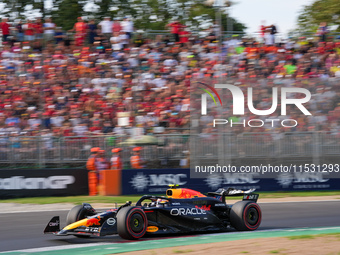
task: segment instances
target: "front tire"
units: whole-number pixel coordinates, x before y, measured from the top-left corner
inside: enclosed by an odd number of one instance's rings
[[[260,225],[262,217],[262,213],[260,208],[258,204],[253,202],[247,201],[241,201],[236,203],[232,206],[232,207],[230,211],[230,222],[233,227],[237,230],[242,231],[252,231],[257,229]]]
[[[130,207],[124,207],[119,210],[117,216],[117,229],[119,236],[125,239],[134,240],[143,237],[146,232],[147,227],[148,223],[146,215],[142,209],[138,207],[134,207],[128,206]]]
[[[67,215],[66,220],[66,224],[68,225],[85,218],[88,216],[88,210],[83,207],[83,205],[77,205],[71,209]]]
[[[92,213],[82,205],[77,205],[71,209],[67,215],[66,220],[66,224],[68,225],[80,220],[87,218],[89,216],[95,215]],[[87,238],[90,236],[80,235],[73,235],[80,238]]]

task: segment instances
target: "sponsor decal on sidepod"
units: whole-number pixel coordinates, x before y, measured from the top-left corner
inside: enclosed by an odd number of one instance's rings
[[[174,209],[171,209],[170,213],[172,216],[176,216],[185,215],[183,216],[190,215],[201,215],[206,214],[206,211],[204,209],[196,208],[173,208]]]

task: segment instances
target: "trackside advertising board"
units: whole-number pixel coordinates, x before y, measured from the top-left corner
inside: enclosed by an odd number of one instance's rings
[[[340,187],[340,178],[328,178],[327,174],[317,173],[279,173],[273,178],[259,178],[261,174],[243,173],[228,173],[215,175],[202,179],[198,179],[190,178],[190,169],[132,169],[132,170],[122,170],[122,195],[137,194],[165,194],[169,184],[177,184],[181,186],[199,191],[203,193],[216,190],[222,187],[233,187],[241,189],[246,189],[255,188],[259,191],[291,191],[314,190],[338,190]]]
[[[340,178],[329,178],[328,174],[316,173],[279,173],[273,178],[260,178],[261,174],[243,173],[227,173],[208,176],[207,178],[199,179],[190,178],[190,169],[129,169],[122,171],[122,195],[139,194],[164,194],[171,184],[175,184],[205,193],[210,191],[214,191],[222,187],[233,187],[241,189],[247,189],[254,188],[260,191],[285,191],[320,190],[339,190],[340,186]],[[88,194],[88,182],[87,171],[84,169],[26,169],[24,170],[0,170],[0,199],[19,197],[48,196],[60,196],[83,195]]]
[[[23,170],[0,170],[0,199],[8,198],[21,197],[53,196],[60,196],[83,195],[88,194],[88,184],[87,169],[25,169]]]

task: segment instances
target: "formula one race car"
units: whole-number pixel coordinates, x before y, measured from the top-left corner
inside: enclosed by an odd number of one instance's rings
[[[117,208],[98,213],[91,205],[86,203],[76,206],[69,211],[66,222],[67,226],[60,230],[60,220],[59,216],[53,217],[46,227],[43,233],[53,233],[58,236],[65,235],[73,235],[78,237],[93,236],[102,236],[116,234],[118,233],[123,239],[137,239],[143,237],[144,235],[181,233],[214,232],[225,231],[233,228],[240,231],[246,231],[255,230],[260,226],[262,213],[257,201],[259,195],[254,193],[253,190],[244,191],[231,188],[227,189],[219,189],[215,192],[209,192],[205,195],[193,190],[182,188],[177,188],[174,184],[166,192],[166,196],[161,196],[145,195],[140,198],[135,206],[131,206],[131,201]],[[226,196],[243,196],[243,200],[239,201],[232,205],[227,204],[225,200]]]

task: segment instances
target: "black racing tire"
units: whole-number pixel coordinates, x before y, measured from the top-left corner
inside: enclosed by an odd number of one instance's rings
[[[117,230],[120,237],[124,239],[133,240],[138,239],[143,237],[146,232],[147,227],[148,225],[148,221],[146,215],[143,210],[139,207],[135,207],[129,206],[128,207],[124,207],[119,210],[117,216]]]
[[[66,224],[68,225],[80,220],[84,219],[88,216],[90,216],[93,214],[89,214],[89,211],[81,205],[77,205],[71,209],[67,215],[66,220]],[[80,238],[89,238],[89,236],[83,235],[73,235]]]
[[[262,215],[261,209],[257,203],[249,201],[239,201],[232,206],[230,212],[230,222],[233,227],[237,230],[242,231],[251,231],[255,230],[259,227],[261,223]]]
[[[68,212],[66,219],[66,224],[68,225],[85,218],[88,216],[88,210],[87,210],[82,206],[84,205],[78,205],[74,207]]]

